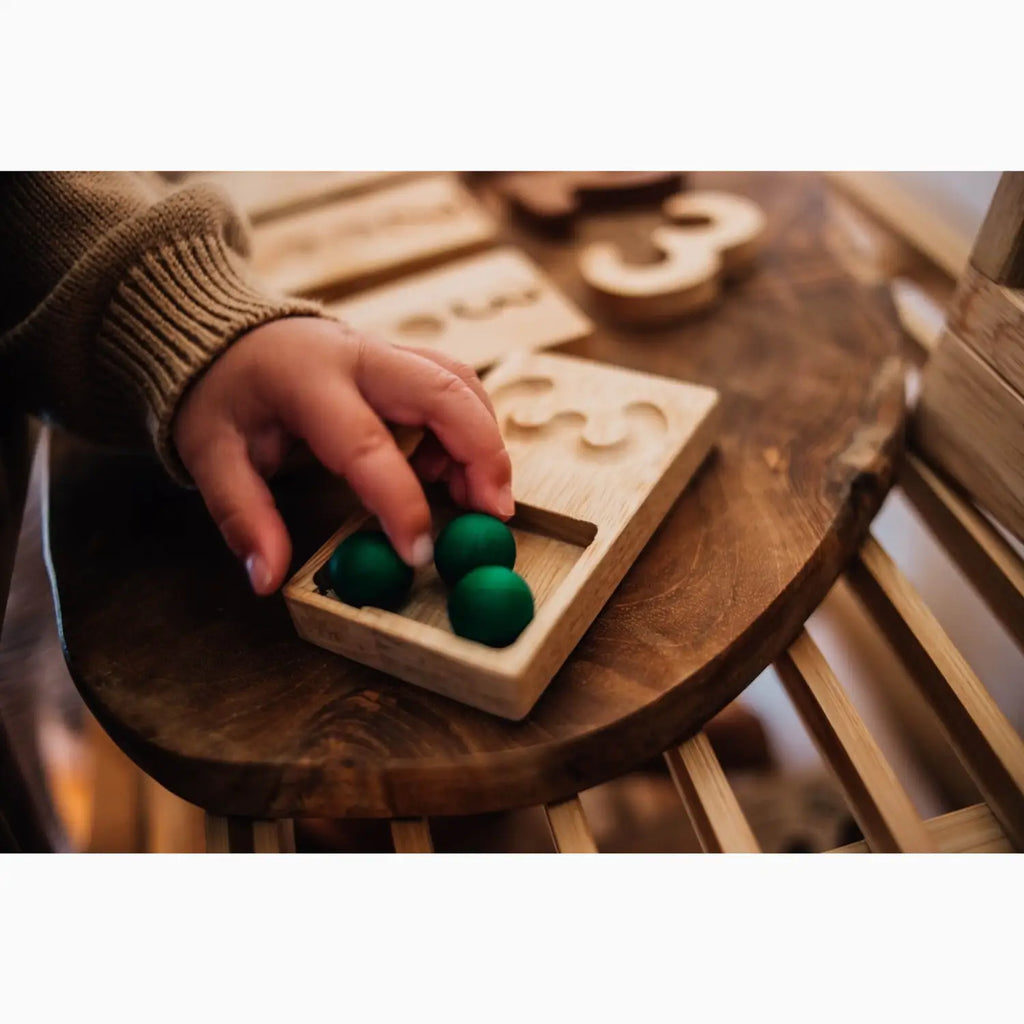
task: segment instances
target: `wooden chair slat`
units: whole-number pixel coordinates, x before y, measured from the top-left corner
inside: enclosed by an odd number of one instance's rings
[[[88,851],[94,853],[123,852],[143,852],[147,845],[145,807],[145,776],[137,766],[123,753],[93,716],[87,715],[85,731],[91,755],[91,798]]]
[[[206,849],[208,853],[275,853],[294,852],[294,837],[291,820],[285,819],[262,820],[232,817],[225,818],[207,813],[205,821]]]
[[[226,817],[205,814],[205,827],[206,849],[207,853],[227,853],[231,852],[229,821]]]
[[[559,853],[597,853],[598,850],[578,796],[573,796],[566,800],[545,804],[545,812],[554,844]]]
[[[1024,290],[999,285],[970,267],[961,278],[947,312],[947,329],[960,341],[983,360],[1017,395],[1024,394]]]
[[[973,505],[920,458],[908,453],[900,480],[901,488],[945,549],[980,593],[991,611],[1024,648],[1024,562],[991,524]]]
[[[923,601],[875,539],[870,535],[846,574],[854,590],[912,674],[916,682],[942,722],[957,753],[1008,836],[1018,849],[1024,849],[1024,744]]]
[[[251,825],[253,853],[284,853],[284,833],[279,820],[252,820]]]
[[[134,769],[142,778],[143,814],[146,836],[145,850],[151,853],[197,853],[205,850],[204,824],[204,813],[202,809],[181,799],[138,769]]]
[[[925,825],[935,842],[940,853],[1013,853],[1013,848],[998,822],[985,804],[977,804],[926,821]],[[870,849],[865,840],[827,851],[831,853],[870,853]]]
[[[1024,399],[984,360],[956,334],[946,330],[921,375],[921,391],[908,432],[913,447],[954,479],[1003,526],[1020,539],[1024,537]]]
[[[911,280],[903,278],[895,278],[890,285],[890,292],[900,324],[905,333],[917,344],[922,355],[926,357],[932,353],[938,345],[942,334],[945,317],[944,309],[929,295],[921,289]]]
[[[760,853],[757,841],[706,735],[702,731],[676,748],[671,749],[664,754],[675,785],[703,849],[708,852]]]
[[[942,852],[1013,852],[1013,847],[990,809],[984,804],[978,804],[933,819],[927,824]]]
[[[424,818],[414,818],[412,819],[393,819],[390,823],[390,829],[396,853],[433,853],[434,849],[428,820]]]
[[[296,846],[294,824],[293,819],[278,819],[277,823],[278,829],[280,848],[280,852],[285,853],[296,853]]]
[[[1005,172],[1001,176],[986,216],[975,242],[970,261],[975,268],[994,282],[1012,287],[1024,287],[1024,172]]]
[[[871,848],[879,852],[934,852],[935,846],[923,822],[879,747],[817,646],[804,630],[776,664],[776,668],[794,705],[822,753],[833,769],[851,805],[855,817]]]

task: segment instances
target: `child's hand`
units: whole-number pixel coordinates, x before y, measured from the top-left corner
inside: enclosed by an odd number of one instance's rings
[[[281,586],[291,558],[291,542],[264,478],[278,469],[293,439],[302,439],[328,469],[346,478],[368,510],[376,514],[401,557],[414,566],[428,563],[432,556],[430,511],[416,474],[381,420],[430,430],[412,462],[425,480],[445,479],[456,501],[507,519],[513,512],[511,466],[488,398],[472,369],[436,353],[395,347],[365,337],[331,320],[301,317],[278,320],[246,333],[211,365],[183,401],[172,428],[175,446],[231,550],[245,563],[254,591],[267,595]]]

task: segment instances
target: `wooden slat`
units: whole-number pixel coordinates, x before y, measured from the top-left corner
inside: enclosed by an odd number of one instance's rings
[[[997,285],[973,268],[969,268],[960,279],[948,312],[948,329],[973,351],[1017,394],[1024,394],[1024,290]]]
[[[143,776],[144,816],[146,835],[146,851],[150,853],[200,853],[205,849],[204,825],[204,814],[201,808],[182,800],[148,776]]]
[[[1013,847],[989,808],[984,804],[977,804],[930,820],[927,824],[935,839],[940,851],[945,853],[964,852],[993,852],[1008,853],[1013,852]]]
[[[1007,172],[1002,175],[971,253],[971,262],[976,269],[997,283],[1019,288],[1024,286],[1024,172]]]
[[[279,819],[277,823],[279,835],[280,852],[293,854],[296,853],[296,846],[294,824],[293,819]]]
[[[206,848],[207,853],[231,853],[229,820],[224,817],[206,814],[205,819],[205,826]]]
[[[921,374],[921,390],[908,432],[913,447],[954,479],[1003,526],[1020,539],[1024,539],[1024,398],[1010,387],[962,338],[947,329]]]
[[[965,807],[980,801],[982,796],[949,741],[939,717],[860,600],[847,579],[840,577],[829,596],[831,608],[827,611],[835,623],[840,623],[845,645],[849,647],[857,665],[865,667],[864,684],[877,711],[897,731],[893,734],[913,763],[926,771],[925,790],[948,807]]]
[[[926,353],[931,353],[937,347],[945,319],[945,314],[941,306],[923,289],[917,286],[914,281],[903,278],[895,278],[890,285],[890,292],[902,328],[920,347]]]
[[[390,822],[391,833],[396,853],[430,853],[434,852],[428,819],[420,818],[412,819],[395,819]]]
[[[832,767],[848,799],[857,822],[872,848],[878,852],[934,852],[935,846],[916,810],[868,729],[807,631],[802,631],[787,652],[775,664],[789,696],[826,760]]]
[[[908,453],[900,479],[900,486],[942,545],[976,588],[992,612],[1024,648],[1024,562],[983,515],[921,459]]]
[[[205,821],[206,847],[208,853],[278,853],[294,851],[294,841],[289,822],[278,820],[260,820],[232,817],[221,817],[207,813]]]
[[[869,537],[846,574],[855,592],[890,641],[941,720],[959,756],[1009,838],[1018,849],[1024,849],[1024,744],[912,586],[873,537]]]
[[[87,851],[94,853],[119,853],[144,852],[146,845],[144,806],[144,774],[117,746],[93,716],[87,717],[86,730],[92,761],[92,793],[90,831]]]
[[[928,820],[924,823],[941,853],[1004,853],[1013,852],[1013,848],[996,820],[987,806],[983,804],[978,804]],[[860,841],[828,852],[833,853],[866,853],[871,852],[866,842]]]
[[[699,733],[684,743],[666,752],[665,758],[675,785],[703,849],[707,852],[757,853],[760,848],[706,735]]]
[[[278,820],[253,820],[251,825],[253,853],[283,853],[282,840],[282,831]]]
[[[566,800],[547,804],[545,810],[553,841],[559,853],[597,853],[598,850],[578,796],[573,796]]]

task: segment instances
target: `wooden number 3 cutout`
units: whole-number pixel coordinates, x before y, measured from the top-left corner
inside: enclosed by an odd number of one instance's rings
[[[699,192],[680,193],[664,201],[663,212],[672,224],[655,228],[650,239],[664,255],[663,261],[649,265],[625,264],[615,244],[603,242],[587,245],[580,258],[581,274],[598,302],[616,320],[637,324],[661,322],[702,310],[717,300],[723,280],[752,263],[765,227],[765,217],[760,207],[746,198],[726,193]]]

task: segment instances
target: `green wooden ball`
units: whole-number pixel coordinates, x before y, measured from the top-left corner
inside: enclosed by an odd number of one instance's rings
[[[435,565],[440,576],[448,586],[452,586],[468,573],[481,566],[496,565],[510,569],[514,566],[516,558],[516,542],[510,529],[498,519],[481,513],[468,513],[455,518],[440,532],[435,545]]]
[[[506,567],[490,565],[473,569],[458,581],[449,596],[448,611],[453,630],[457,635],[494,647],[506,647],[515,641],[534,616],[534,604],[531,590],[523,578]]]
[[[413,579],[413,569],[401,559],[386,536],[380,530],[354,533],[340,543],[329,559],[328,570],[332,589],[341,601],[357,607],[368,605],[394,611],[404,602],[410,591]]]

